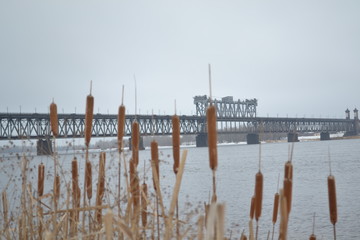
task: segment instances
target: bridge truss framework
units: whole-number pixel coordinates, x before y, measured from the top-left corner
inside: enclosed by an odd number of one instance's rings
[[[218,117],[217,127],[219,133],[266,133],[270,132],[275,133],[279,132],[283,133],[294,132],[357,132],[359,128],[359,119],[336,119],[314,118],[282,118],[248,117]],[[0,140],[27,139],[43,139],[50,136],[50,121],[49,114],[16,114],[0,113]],[[140,133],[142,136],[161,135],[171,135],[172,131],[171,115],[127,115],[125,123],[125,136],[131,136],[131,124],[135,119],[139,122],[140,128]],[[59,134],[58,138],[84,138],[85,114],[59,114]],[[92,136],[95,137],[116,137],[117,133],[117,115],[112,115],[94,114]],[[181,134],[199,134],[206,133],[206,121],[205,116],[188,116],[180,115]]]

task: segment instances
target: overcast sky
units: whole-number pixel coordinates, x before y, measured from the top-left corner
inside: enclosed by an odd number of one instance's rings
[[[303,1],[229,1],[225,0],[171,1],[146,0],[112,1],[34,1],[0,0],[0,112],[36,112],[47,112],[53,97],[58,106],[58,111],[84,113],[85,103],[92,79],[96,113],[116,113],[121,101],[121,87],[125,85],[125,104],[129,113],[135,112],[134,74],[137,80],[138,98],[138,113],[174,114],[174,99],[177,103],[178,114],[195,114],[193,96],[208,94],[208,63],[212,65],[213,96],[217,98],[233,95],[235,99],[258,98],[258,116],[341,117],[345,117],[345,109],[360,108],[360,1]]]

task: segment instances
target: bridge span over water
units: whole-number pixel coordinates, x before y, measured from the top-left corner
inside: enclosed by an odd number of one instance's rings
[[[237,133],[248,134],[248,143],[259,143],[259,133],[288,133],[288,141],[297,141],[297,133],[315,132],[320,133],[323,140],[330,139],[330,132],[343,132],[348,135],[357,135],[359,132],[359,123],[358,110],[355,108],[353,118],[350,118],[350,111],[346,109],[344,119],[334,118],[306,118],[272,117],[262,117],[256,116],[256,109],[257,103],[256,99],[241,101],[233,101],[231,97],[227,97],[220,100],[214,100],[213,103],[217,108],[217,125],[219,133]],[[49,114],[34,113],[0,113],[0,140],[33,139],[37,139],[41,140],[50,138],[50,118]],[[193,135],[197,135],[196,141],[198,146],[207,146],[206,113],[206,109],[209,104],[209,99],[205,96],[198,96],[193,99],[196,106],[196,115],[180,115],[181,134],[185,135],[189,134]],[[131,124],[135,119],[139,122],[140,128],[140,134],[143,136],[156,135],[171,135],[172,131],[171,115],[127,115],[125,123],[125,136],[131,136]],[[83,138],[85,126],[85,114],[58,114],[59,128],[59,133],[58,138]],[[93,137],[117,137],[117,115],[113,114],[94,114],[92,134]]]

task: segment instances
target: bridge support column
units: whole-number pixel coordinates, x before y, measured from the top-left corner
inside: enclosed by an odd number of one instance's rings
[[[255,133],[251,133],[247,134],[247,144],[257,144],[261,143],[259,141],[259,135]]]
[[[321,141],[326,140],[330,140],[330,133],[328,132],[321,132],[320,135],[320,139]]]
[[[52,146],[52,141],[48,138],[44,139],[39,139],[37,142],[37,155],[51,155],[53,153]]]
[[[288,142],[299,142],[298,137],[298,133],[294,132],[290,132],[289,134],[288,132],[287,139],[288,137]]]
[[[140,137],[139,142],[139,150],[144,150],[145,149],[143,141],[143,137]],[[132,140],[133,139],[129,138],[129,150],[132,150]]]
[[[208,145],[208,137],[207,133],[201,133],[197,135],[196,138],[196,147],[207,147]]]

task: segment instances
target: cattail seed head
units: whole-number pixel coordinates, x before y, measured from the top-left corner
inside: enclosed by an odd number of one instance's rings
[[[119,108],[118,113],[118,131],[117,135],[118,141],[118,147],[120,153],[122,150],[122,144],[125,128],[125,106],[123,105],[122,104]]]
[[[50,120],[51,130],[54,136],[57,137],[58,135],[58,121],[57,106],[53,101],[50,105]]]
[[[247,240],[247,237],[243,232],[240,238],[240,240]]]
[[[132,135],[131,139],[132,143],[132,158],[137,168],[138,165],[139,159],[139,144],[140,138],[139,127],[139,123],[135,120],[132,125]]]
[[[86,170],[85,174],[86,174],[85,178],[86,182],[86,187],[87,195],[88,199],[91,199],[92,197],[92,166],[90,161],[86,161]]]
[[[74,182],[78,183],[78,168],[77,159],[75,156],[74,159],[72,161],[72,180],[74,184]]]
[[[92,133],[93,112],[94,104],[94,98],[92,95],[88,95],[86,101],[86,105],[85,124],[85,144],[88,148],[89,146],[89,145]]]
[[[172,135],[173,153],[174,162],[173,169],[174,173],[177,174],[179,166],[180,158],[180,120],[178,116],[177,115],[173,115],[175,116],[172,116]]]
[[[279,201],[279,197],[280,197],[279,193],[276,193],[274,197],[273,215],[272,219],[272,223],[275,224],[277,220],[278,213]]]
[[[98,196],[101,200],[102,198],[104,193],[105,187],[105,170],[106,154],[105,152],[101,152],[100,154],[99,169],[98,187]]]
[[[77,202],[78,192],[78,166],[77,159],[75,156],[74,159],[72,161],[72,191],[74,202]]]
[[[256,221],[258,221],[261,215],[262,207],[262,203],[263,185],[263,175],[260,171],[256,174],[255,195],[255,217]]]
[[[251,200],[250,211],[250,219],[253,219],[254,218],[255,208],[255,196],[252,196]]]
[[[159,183],[159,173],[160,175],[159,169],[159,165],[158,148],[158,144],[155,140],[151,142],[151,156],[152,166],[155,167],[156,172],[157,176],[157,180]],[[153,174],[153,184],[156,191],[156,184],[155,177]]]
[[[317,235],[311,234],[309,238],[309,240],[316,240],[316,236]]]
[[[328,179],[328,194],[329,204],[330,220],[333,225],[335,225],[337,221],[337,205],[336,194],[336,190],[335,177],[331,175],[329,175],[327,181]]]
[[[38,167],[38,195],[40,198],[43,194],[44,188],[44,165],[42,162]]]
[[[102,200],[105,190],[105,170],[106,154],[105,152],[101,152],[100,154],[99,163],[99,169],[98,180],[96,198],[96,205],[99,206],[102,204]],[[101,223],[102,211],[101,209],[97,209],[96,212],[96,219],[98,223]]]
[[[287,178],[291,180],[293,180],[293,166],[291,162],[289,161],[288,160],[285,164],[284,171],[284,176],[285,180]]]
[[[142,185],[142,190],[143,194],[141,194],[141,206],[142,212],[141,214],[142,224],[145,229],[147,225],[147,203],[146,199],[148,195],[147,190],[147,185],[148,184],[144,183]]]
[[[135,183],[134,183],[136,175],[136,167],[134,161],[131,159],[129,162],[130,183],[131,190],[132,189]]]
[[[58,200],[60,196],[60,177],[58,174],[56,177],[55,175],[54,184],[54,195],[56,200]]]
[[[292,180],[288,178],[285,178],[283,184],[284,196],[286,200],[287,206],[287,212],[289,216],[291,210],[292,194]]]
[[[216,110],[215,106],[211,105],[213,106],[208,107],[207,112],[207,125],[208,135],[208,139],[209,159],[210,167],[214,172],[217,168],[218,163],[217,154],[217,135]]]
[[[140,206],[140,187],[139,180],[138,176],[135,176],[133,183],[133,200],[134,206]]]

